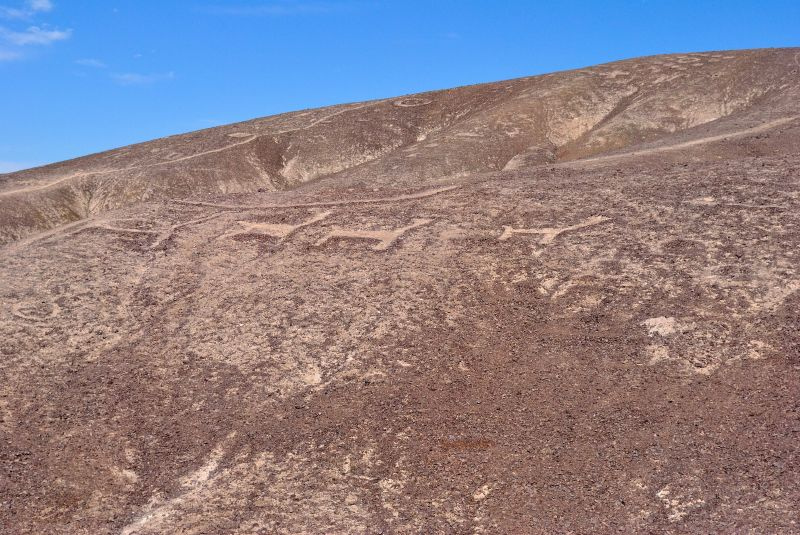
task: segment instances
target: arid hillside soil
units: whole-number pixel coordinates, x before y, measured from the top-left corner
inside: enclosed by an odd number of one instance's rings
[[[0,388],[0,533],[20,534],[633,533],[800,533],[800,48],[658,56],[536,77],[282,115],[156,141],[0,177]]]
[[[582,158],[658,139],[733,116],[732,129],[785,117],[778,110],[796,108],[800,99],[796,82],[800,66],[795,49],[659,56],[618,62],[591,68],[402,97],[284,114],[162,139],[16,173],[0,175],[0,243],[16,240],[54,227],[146,201],[169,200],[207,194],[288,190],[311,181],[335,177],[352,182],[420,185],[428,181]]]

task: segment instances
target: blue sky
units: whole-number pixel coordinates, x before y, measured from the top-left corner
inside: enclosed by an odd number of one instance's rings
[[[0,0],[0,172],[51,162],[164,136],[286,111],[524,76],[656,53],[768,47],[800,46],[800,1],[547,1],[470,1],[230,0],[137,1]]]

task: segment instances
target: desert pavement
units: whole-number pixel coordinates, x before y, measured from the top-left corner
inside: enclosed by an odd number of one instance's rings
[[[280,115],[153,141],[0,177],[0,532],[13,534],[534,533],[800,533],[800,270],[800,69],[795,48],[646,57],[560,73]]]

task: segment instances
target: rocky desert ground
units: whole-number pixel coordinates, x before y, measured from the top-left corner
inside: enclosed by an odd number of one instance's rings
[[[180,135],[0,177],[0,532],[14,534],[628,533],[800,533],[800,48],[655,56],[528,78],[292,113]]]

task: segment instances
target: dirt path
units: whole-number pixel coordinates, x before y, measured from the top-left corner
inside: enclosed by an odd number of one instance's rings
[[[22,249],[37,242],[42,241],[61,233],[74,230],[78,230],[84,226],[88,225],[91,221],[90,219],[82,219],[77,221],[56,227],[34,235],[24,239],[8,243],[1,249],[8,253]]]
[[[172,200],[173,203],[191,206],[201,206],[231,210],[275,209],[286,208],[296,208],[319,207],[365,204],[372,204],[388,202],[394,202],[419,199],[428,197],[456,189],[462,187],[459,185],[442,187],[430,189],[411,194],[406,194],[390,197],[335,201],[324,201],[305,203],[274,205],[237,205],[223,204],[195,201]]]
[[[672,145],[638,150],[619,154],[605,155],[587,158],[563,163],[566,165],[571,165],[621,159],[637,156],[663,152],[679,150],[695,146],[728,139],[741,137],[766,131],[778,126],[789,123],[798,119],[796,115],[779,119],[762,124],[758,126],[723,134],[701,138]]]
[[[260,136],[252,136],[248,139],[219,148],[206,151],[187,156],[164,162],[158,162],[158,163],[99,171],[76,173],[41,185],[31,186],[10,190],[0,192],[0,197],[29,192],[47,189],[67,181],[79,178],[90,176],[107,174],[132,170],[143,169],[167,165],[199,157],[232,149],[233,148],[250,143]]]

